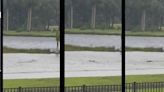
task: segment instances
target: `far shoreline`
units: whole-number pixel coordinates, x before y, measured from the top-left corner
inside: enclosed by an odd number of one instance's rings
[[[110,35],[117,36],[121,36],[121,30],[111,29],[103,29],[105,30],[99,29],[92,30],[90,29],[83,30],[77,29],[66,29],[65,32],[65,34],[77,34],[81,35],[79,34],[88,35]],[[25,31],[3,31],[3,36],[24,36],[29,37],[27,36],[32,37],[56,37],[56,32],[54,31],[33,31],[29,32]],[[146,37],[164,37],[164,31],[126,31],[125,34],[127,36],[131,36]]]

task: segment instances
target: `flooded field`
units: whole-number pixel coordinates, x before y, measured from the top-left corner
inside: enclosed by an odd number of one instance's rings
[[[127,36],[126,39],[126,46],[131,47],[148,47],[163,48],[164,50],[164,37],[143,37],[131,36]]]
[[[65,37],[65,43],[67,44],[80,46],[97,47],[111,47],[120,48],[121,46],[121,38],[120,36],[102,35],[82,35],[66,34]],[[4,39],[4,46],[16,48],[34,48],[43,49],[56,48],[56,42],[55,38],[49,37],[23,37],[9,36],[5,36]],[[160,47],[164,48],[164,37],[143,37],[130,36],[126,37],[126,46],[131,47],[154,47],[158,48]]]
[[[164,74],[164,52],[126,52],[126,74],[128,75],[149,74]]]
[[[101,47],[99,46],[104,47],[113,47],[120,48],[121,44],[121,38],[120,36],[116,36],[112,35],[114,36],[109,35],[111,36],[107,35],[79,35],[75,34],[77,35],[72,34],[69,34],[65,35],[65,43],[68,44],[81,46],[96,47]]]
[[[4,54],[4,63],[3,61],[4,68],[3,66],[4,72],[4,79],[18,79],[39,78],[44,78],[55,77],[59,77],[59,72],[60,66],[59,61],[60,57],[58,54],[58,56],[54,54],[30,54],[20,53],[14,54],[10,53],[12,54]]]
[[[75,51],[68,51],[70,52],[66,52],[65,65],[66,77],[79,77],[100,76],[120,76],[121,74],[121,54],[118,52],[101,52],[83,51],[79,52]],[[35,78],[50,78],[59,77],[59,66],[60,62],[59,61],[59,57],[54,54],[27,54],[21,53],[19,54],[4,54],[4,79],[14,79]],[[148,74],[163,74],[164,72],[164,53],[160,52],[127,52],[126,55],[126,71],[127,75]]]
[[[67,34],[65,40],[66,44],[78,45],[81,46],[98,47],[98,46],[109,47],[113,47],[120,48],[121,46],[121,38],[120,36],[102,35],[81,35]],[[151,47],[160,48],[164,48],[164,37],[144,37],[130,36],[126,36],[126,46],[129,47]]]
[[[71,51],[67,52],[66,51],[65,60],[65,64],[66,70],[65,68],[66,77],[80,77],[97,76],[110,76],[121,75],[121,56],[119,52],[100,52],[84,51],[79,51],[81,52],[75,51],[73,52]]]
[[[5,36],[3,40],[4,40],[3,43],[4,46],[15,48],[28,49],[32,49],[30,48],[37,49],[35,48],[40,49],[50,49],[54,48],[53,49],[57,47],[55,37],[54,38],[52,37],[25,37],[17,36],[19,37],[13,36]]]
[[[100,76],[120,76],[121,74],[121,53],[119,52],[104,52],[82,51],[66,51],[65,54],[65,65],[66,77],[77,77]],[[35,78],[50,78],[59,77],[59,69],[60,63],[59,56],[58,56],[54,54],[31,54],[19,53],[11,54],[13,53],[4,54],[4,78],[7,79],[12,79]],[[160,52],[126,52],[126,74],[128,75],[147,74],[163,74],[164,72],[164,53]],[[67,34],[65,39],[65,43],[67,44],[85,46],[93,46],[91,47],[100,46],[109,47],[113,46],[117,48],[119,48],[121,43],[120,36],[98,35],[77,35]],[[21,37],[9,36],[5,36],[4,39],[4,46],[6,46],[16,48],[36,48],[43,49],[56,48],[56,42],[55,38],[47,37]],[[164,38],[162,37],[133,37],[129,36],[127,37],[126,38],[126,46],[131,47],[163,47],[164,49]]]

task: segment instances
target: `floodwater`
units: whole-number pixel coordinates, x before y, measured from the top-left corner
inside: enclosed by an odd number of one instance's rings
[[[163,48],[164,50],[164,37],[143,37],[131,36],[127,36],[126,39],[126,46],[131,47],[148,47]]]
[[[66,77],[82,77],[101,76],[121,76],[121,54],[118,52],[104,52],[84,51],[66,51],[65,60],[65,71]],[[4,79],[24,79],[31,78],[50,78],[59,77],[59,68],[60,62],[59,57],[54,54],[29,54],[19,53],[15,54],[4,54]],[[162,52],[127,52],[126,55],[126,75],[155,74],[164,74],[164,53]]]
[[[129,75],[138,75],[142,74],[140,75],[145,74],[164,74],[164,52],[126,52],[126,74]]]
[[[119,52],[102,52],[86,51],[79,51],[81,52],[75,51],[68,51],[70,52],[66,52],[65,59],[66,57],[65,63],[65,67],[66,67],[65,71],[66,77],[80,77],[97,76],[110,76],[121,75],[121,56]]]
[[[80,46],[97,47],[111,47],[120,48],[121,46],[121,38],[120,36],[102,35],[90,35],[66,34],[65,37],[65,43],[67,44]],[[56,48],[56,42],[55,38],[49,37],[23,37],[9,36],[5,36],[4,39],[4,46],[16,48],[30,48],[47,49]],[[127,36],[126,39],[126,46],[129,47],[151,47],[160,48],[164,48],[164,37],[145,37]]]
[[[81,35],[67,34],[65,37],[66,44],[69,44],[83,46],[97,47],[101,46],[106,47],[111,47],[120,48],[121,46],[121,38],[120,36],[108,35]],[[160,48],[164,48],[164,37],[144,37],[130,36],[126,36],[126,46],[129,47],[151,47]]]
[[[37,78],[44,78],[55,77],[59,77],[60,71],[59,72],[60,66],[59,62],[60,57],[58,54],[58,56],[54,54],[33,54],[17,53],[7,53],[9,54],[4,54],[3,71],[4,80],[5,79],[20,79]]]
[[[66,77],[80,77],[101,76],[121,76],[121,53],[119,52],[104,52],[84,51],[66,51],[65,54],[65,65]],[[59,67],[60,69],[60,64],[59,55],[53,54],[41,54],[9,53],[5,53],[4,56],[4,63],[3,61],[4,67],[4,79],[11,79],[44,78],[50,78],[59,77],[60,72]],[[126,52],[126,75],[155,74],[164,74],[164,52]],[[67,44],[83,46],[91,46],[96,47],[98,46],[111,47],[113,46],[119,49],[121,45],[121,41],[120,36],[98,35],[77,35],[67,34],[65,39],[65,43]],[[21,37],[9,36],[5,36],[4,39],[4,46],[15,48],[30,48],[47,49],[56,48],[56,42],[55,38],[47,37]],[[131,47],[163,47],[164,49],[164,37],[133,37],[130,36],[126,37],[126,46]]]
[[[65,37],[65,43],[68,44],[81,46],[94,47],[111,47],[120,48],[121,44],[121,38],[120,36],[104,35],[79,35],[75,34],[77,35],[71,34],[66,34]]]
[[[26,49],[53,49],[57,47],[55,38],[51,37],[31,37],[15,36],[4,36],[3,41],[3,45],[7,47],[17,48]]]

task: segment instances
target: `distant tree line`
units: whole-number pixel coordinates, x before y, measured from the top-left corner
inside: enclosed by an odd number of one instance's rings
[[[114,24],[120,24],[121,22],[121,0],[65,0],[65,21],[66,19],[65,24],[66,28],[93,28],[91,29],[100,28],[113,28]]]
[[[126,8],[125,6],[126,14],[125,12],[126,16],[125,18],[126,22],[126,30],[132,30],[149,31],[153,31],[162,30],[162,27],[164,27],[164,0],[125,0],[126,2]]]
[[[29,31],[34,30],[49,30],[50,25],[51,26],[59,26],[59,22],[60,12],[59,4],[60,0],[3,0],[4,4],[4,29],[7,30],[25,30]],[[121,24],[121,0],[65,0],[65,27],[68,28],[93,28],[91,29],[100,28],[107,28],[105,29],[113,28],[115,23],[116,24]]]
[[[4,8],[4,29],[7,30],[25,30],[29,31],[34,30],[49,30],[50,26],[59,26],[59,20],[60,14],[59,16],[60,11],[59,4],[60,0],[3,0],[4,5],[3,10]],[[65,27],[68,28],[93,28],[91,29],[100,28],[107,28],[105,29],[113,28],[115,23],[116,24],[121,24],[121,0],[65,0]],[[164,25],[164,0],[124,0],[126,1],[125,14],[126,14],[125,18],[126,30],[139,30],[143,31],[150,30],[161,30]]]
[[[57,26],[59,25],[59,15],[60,11],[59,4],[59,0],[3,0],[4,5],[3,10],[4,8],[4,29],[7,30],[25,30],[29,31],[34,30],[49,30],[50,25]]]

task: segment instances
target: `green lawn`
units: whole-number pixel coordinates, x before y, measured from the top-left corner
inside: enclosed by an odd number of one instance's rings
[[[121,84],[121,77],[117,76],[112,76],[114,77],[83,77],[67,78],[65,80],[65,85],[68,86],[74,86],[91,85],[108,85]],[[53,79],[32,79],[16,80],[4,80],[4,88],[16,88],[20,86],[23,87],[44,87],[55,86],[59,86],[59,79],[55,79],[55,78]],[[134,75],[126,76],[126,83],[139,82],[163,82],[164,80],[164,74],[160,74],[162,75]]]
[[[3,31],[3,35],[6,36],[30,36],[34,37],[32,36],[37,37],[55,37],[56,36],[56,32],[54,31],[55,32],[47,31],[33,31],[29,32],[25,31]]]
[[[121,82],[120,77],[116,76],[117,77],[82,77],[70,78],[66,78],[65,83],[66,86],[80,86],[85,84],[86,85],[103,85],[107,84],[105,85],[114,84],[120,84]],[[20,86],[23,87],[42,87],[57,86],[59,85],[59,80],[54,78],[52,79],[28,79],[12,80],[4,80],[4,88],[16,88]]]
[[[4,80],[3,85],[4,83],[3,87],[4,85],[4,88],[17,88],[21,86],[22,87],[48,87],[55,86],[59,86],[59,79],[57,78],[53,78],[55,79],[21,79],[17,80],[19,79],[13,80],[14,79],[10,80]]]
[[[75,86],[90,85],[110,85],[117,84],[121,84],[121,77],[119,76],[113,76],[111,77],[82,77],[70,78],[66,78],[65,85],[68,86]]]
[[[158,75],[131,75],[126,77],[126,83],[137,82],[164,82],[164,74],[160,74]]]

